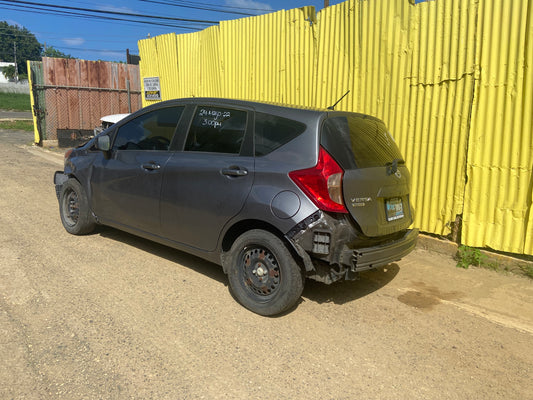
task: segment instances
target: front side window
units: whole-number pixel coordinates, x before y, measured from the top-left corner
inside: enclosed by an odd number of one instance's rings
[[[167,107],[149,112],[138,117],[130,121],[118,128],[117,134],[113,146],[113,150],[168,150],[178,123],[180,117],[183,111],[184,107]]]
[[[218,107],[204,106],[199,106],[196,111],[190,128],[188,134],[184,151],[210,152],[234,154],[239,154],[244,138],[246,130],[247,116],[247,112],[239,110]]]

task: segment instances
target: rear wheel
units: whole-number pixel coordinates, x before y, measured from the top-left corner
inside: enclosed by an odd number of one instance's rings
[[[230,289],[237,300],[245,307],[258,314],[267,316],[281,313],[295,304],[299,299],[304,287],[304,278],[300,268],[283,242],[277,237],[269,232],[261,230],[252,230],[241,235],[234,243],[229,253],[227,267]]]
[[[84,190],[80,183],[76,179],[72,178],[63,184],[60,194],[59,204],[61,220],[64,227],[69,233],[76,235],[81,235],[89,233],[93,231],[96,225],[89,209],[88,200]]]

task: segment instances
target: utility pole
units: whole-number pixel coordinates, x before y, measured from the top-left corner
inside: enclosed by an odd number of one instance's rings
[[[329,0],[324,0],[324,8],[330,7],[329,6]]]
[[[15,71],[15,82],[18,82],[18,67],[16,55],[16,42],[14,42],[14,53]]]

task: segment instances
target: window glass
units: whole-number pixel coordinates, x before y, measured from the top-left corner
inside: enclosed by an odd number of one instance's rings
[[[243,111],[217,107],[207,107],[199,106],[196,111],[189,131],[185,146],[185,151],[211,152],[237,154],[240,152],[246,129],[247,112]]]
[[[149,112],[138,117],[128,122],[119,128],[113,146],[113,150],[168,150],[174,134],[179,119],[183,111],[184,107],[168,107]]]
[[[258,156],[266,155],[274,150],[287,143],[305,131],[306,125],[300,122],[268,114],[257,112],[255,120],[255,155]]]
[[[326,120],[322,131],[321,144],[340,161],[343,168],[351,168],[354,161],[356,167],[363,168],[384,166],[396,160],[403,163],[402,156],[394,140],[388,131],[384,123],[377,119],[365,116],[346,116],[330,118]]]

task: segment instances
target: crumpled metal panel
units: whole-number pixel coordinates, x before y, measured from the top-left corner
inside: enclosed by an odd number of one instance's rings
[[[509,252],[533,254],[533,215],[532,211],[533,193],[533,2],[527,1],[481,0],[478,21],[478,35],[479,76],[472,115],[472,126],[469,142],[469,152],[467,169],[468,183],[466,188],[463,233],[464,242],[470,246],[488,247]]]

